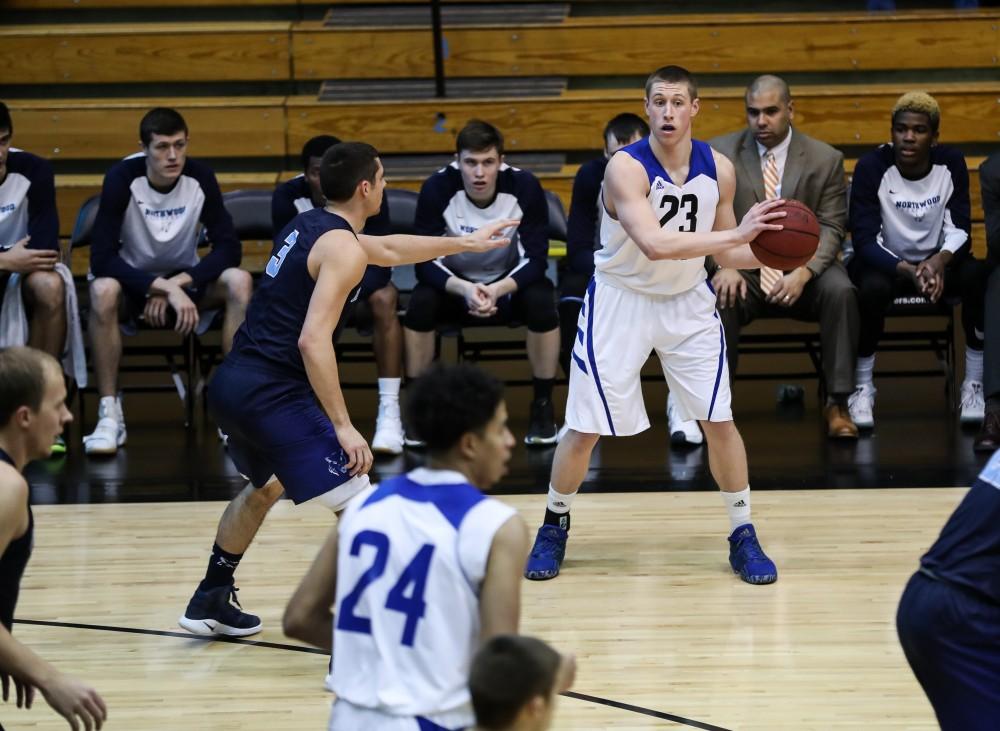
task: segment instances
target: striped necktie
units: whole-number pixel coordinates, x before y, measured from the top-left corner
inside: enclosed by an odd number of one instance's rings
[[[770,200],[778,197],[777,192],[780,182],[776,160],[773,152],[768,152],[764,159],[762,172],[766,199]],[[765,295],[769,294],[774,287],[784,275],[780,270],[768,267],[760,266],[760,280],[762,289]]]

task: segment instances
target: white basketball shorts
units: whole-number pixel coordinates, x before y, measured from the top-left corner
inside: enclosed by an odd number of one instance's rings
[[[379,710],[361,707],[350,703],[339,698],[333,704],[328,731],[422,731],[426,729],[440,729],[444,731],[466,729],[475,725],[472,717],[471,706],[461,710],[437,714],[428,717],[400,716],[389,714]]]
[[[682,418],[709,421],[727,421],[732,419],[730,386],[723,328],[716,312],[716,296],[707,281],[681,294],[657,296],[635,292],[592,279],[579,315],[577,335],[573,348],[565,422],[577,432],[626,437],[650,427],[641,392],[640,372],[652,351],[658,355],[669,390],[674,395]]]

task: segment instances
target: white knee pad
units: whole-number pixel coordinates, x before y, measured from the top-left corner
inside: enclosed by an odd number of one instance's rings
[[[344,509],[349,501],[371,485],[368,474],[356,476],[336,487],[308,501],[303,504],[319,504],[328,508],[337,514]]]

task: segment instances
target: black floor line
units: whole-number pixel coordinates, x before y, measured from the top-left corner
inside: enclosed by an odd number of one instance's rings
[[[320,649],[296,645],[218,636],[200,636],[185,632],[181,632],[101,625],[17,618],[14,622],[20,624],[125,633],[178,638],[190,640],[212,642],[221,642],[324,655],[328,654]],[[572,698],[661,719],[706,731],[730,731],[725,728],[630,704],[571,691],[567,691],[561,695]]]

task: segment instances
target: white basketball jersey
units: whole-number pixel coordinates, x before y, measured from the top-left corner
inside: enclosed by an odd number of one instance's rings
[[[623,148],[617,154],[627,154],[644,165],[650,184],[648,200],[663,229],[673,231],[709,232],[713,230],[719,197],[716,168],[711,148],[705,143],[693,139],[688,177],[682,186],[675,185],[650,148],[650,139],[646,138]],[[654,295],[672,295],[687,291],[705,280],[704,256],[681,260],[665,260],[653,261],[647,258],[626,232],[621,223],[606,213],[601,218],[601,248],[595,252],[595,278],[617,287]]]
[[[400,716],[424,716],[453,728],[473,725],[474,721],[467,684],[470,661],[480,638],[479,595],[494,534],[516,511],[482,493],[457,472],[419,469],[374,486],[354,499],[341,518],[334,628],[333,691],[350,704]]]

